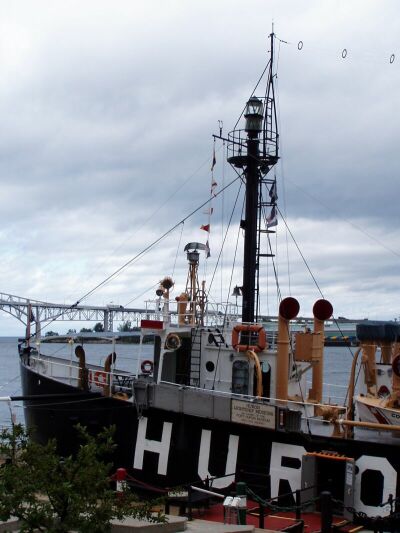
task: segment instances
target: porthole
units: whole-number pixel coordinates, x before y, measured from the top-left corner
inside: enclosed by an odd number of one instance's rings
[[[213,372],[215,368],[215,364],[211,361],[207,361],[205,366],[207,371],[209,372]]]

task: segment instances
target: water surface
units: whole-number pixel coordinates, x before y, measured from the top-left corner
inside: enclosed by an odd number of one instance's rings
[[[334,401],[336,397],[343,397],[345,393],[345,388],[348,384],[348,379],[352,358],[350,348],[342,347],[327,347],[325,351],[324,382],[336,385],[332,387],[325,387],[325,392]],[[19,372],[19,361],[16,337],[0,337],[0,397],[16,395],[21,394],[21,388]],[[117,367],[135,373],[137,368],[138,352],[139,348],[138,344],[116,344]],[[88,363],[103,365],[106,357],[112,350],[111,344],[84,344]],[[41,345],[41,352],[50,355],[60,355],[74,358],[74,354],[69,345],[62,343],[45,343]],[[0,427],[10,426],[10,409],[7,402],[0,401]],[[12,402],[12,408],[18,421],[23,423],[23,409],[22,402]],[[153,345],[144,345],[142,358],[151,358]]]

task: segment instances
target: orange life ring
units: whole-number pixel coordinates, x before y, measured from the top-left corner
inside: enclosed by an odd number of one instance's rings
[[[143,360],[141,364],[141,370],[143,374],[151,374],[153,371],[153,366],[154,368],[153,361],[149,360]]]
[[[93,382],[98,386],[103,387],[107,386],[107,373],[103,371],[96,371],[94,374]]]
[[[266,334],[265,330],[263,326],[259,324],[250,325],[238,324],[233,328],[232,333],[232,345],[234,349],[240,352],[244,352],[248,350],[251,350],[255,352],[260,352],[264,350],[266,346]],[[258,333],[257,345],[250,345],[240,344],[240,334],[241,332]]]

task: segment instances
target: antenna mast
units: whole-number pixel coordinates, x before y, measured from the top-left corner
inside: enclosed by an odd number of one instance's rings
[[[266,232],[272,233],[273,231],[261,228],[261,224],[265,207],[272,205],[272,197],[268,201],[262,200],[263,185],[268,184],[272,187],[274,180],[266,177],[278,160],[279,138],[276,113],[273,66],[274,62],[274,32],[270,36],[270,54],[268,75],[265,93],[264,97],[251,96],[247,103],[244,115],[245,121],[245,130],[236,129],[228,134],[228,162],[235,167],[242,169],[246,188],[245,217],[241,222],[241,226],[244,231],[244,253],[242,294],[243,298],[242,311],[242,321],[252,323],[258,316],[258,294],[259,262],[261,257],[271,256],[271,254],[262,254],[260,250],[260,239],[261,233]]]

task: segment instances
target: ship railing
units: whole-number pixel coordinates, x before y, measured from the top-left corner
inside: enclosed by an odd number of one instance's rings
[[[339,403],[345,403],[348,389],[347,385],[341,385],[330,383],[323,382],[323,399],[326,404]],[[312,387],[312,382],[307,380],[307,386]]]
[[[160,321],[167,325],[172,325],[177,326],[181,324],[195,324],[196,318],[195,311],[191,311],[188,307],[183,313],[179,313],[179,303],[175,299],[169,300],[161,298],[145,301],[146,315],[146,319]]]
[[[106,372],[103,368],[95,365],[88,364],[86,368],[88,372],[88,377],[89,389],[93,391],[102,391],[109,386],[109,394],[111,395],[117,392],[127,393],[130,397],[132,393],[132,384],[136,377],[133,373],[110,370],[110,372]],[[79,364],[74,361],[69,362],[67,361],[61,362],[60,359],[50,356],[30,356],[30,367],[40,374],[73,386],[77,387],[79,382]]]
[[[220,391],[184,385],[166,381],[162,381],[159,383],[182,389],[192,390],[205,395],[206,396],[212,395],[218,397],[231,397],[229,398],[245,401],[254,404],[272,405],[278,407],[287,406],[295,408],[303,408],[307,409],[317,407],[335,407],[340,413],[345,414],[347,411],[347,406],[335,405],[324,403],[302,401],[298,400],[282,399],[270,397],[258,397],[250,395],[236,393],[225,391]]]
[[[197,324],[201,322],[206,326],[216,326],[221,327],[232,322],[236,322],[239,316],[239,306],[230,302],[214,303],[208,302],[202,318],[199,314],[198,309],[190,310],[190,302],[187,302],[187,307],[183,312],[179,307],[183,302],[179,302],[174,299],[168,300],[159,298],[145,301],[146,319],[162,321],[165,324],[175,326]]]

